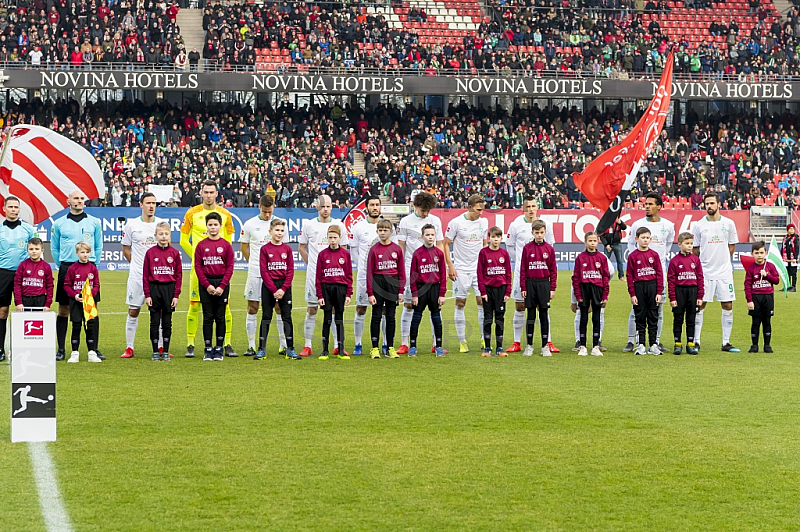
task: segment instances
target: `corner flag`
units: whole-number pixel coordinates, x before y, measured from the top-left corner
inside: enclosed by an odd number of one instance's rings
[[[84,317],[86,321],[88,321],[98,316],[96,306],[88,280],[86,280],[82,288],[81,293],[83,304]]]
[[[766,260],[774,265],[778,272],[782,282],[785,297],[788,297],[788,288],[790,284],[789,276],[782,258],[780,250],[774,235],[772,238],[768,250]]]

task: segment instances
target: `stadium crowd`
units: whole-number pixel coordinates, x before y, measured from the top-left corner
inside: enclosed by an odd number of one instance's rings
[[[128,0],[112,1],[107,0],[71,2],[64,0],[21,0],[7,3],[0,2],[0,65],[27,64],[33,66],[57,66],[61,68],[91,69],[94,63],[125,63],[132,66],[157,65],[170,68],[177,66],[178,57],[183,56],[188,67],[190,53],[186,50],[177,22],[178,4],[150,1],[133,3]]]
[[[260,49],[282,54],[272,66],[280,70],[324,67],[345,68],[408,68],[430,76],[443,72],[491,72],[499,74],[521,71],[530,76],[552,71],[568,75],[604,75],[618,77],[653,77],[660,72],[670,46],[677,50],[676,72],[712,77],[727,74],[753,77],[799,75],[800,9],[795,5],[783,19],[773,16],[762,3],[757,9],[759,23],[747,32],[741,29],[735,18],[714,20],[703,32],[718,38],[698,45],[682,38],[672,39],[661,30],[658,21],[642,18],[669,10],[665,0],[638,2],[628,0],[564,2],[497,1],[486,11],[494,16],[486,17],[459,41],[428,39],[415,27],[390,25],[382,12],[370,12],[366,6],[396,6],[387,2],[351,2],[347,3],[268,1],[261,5],[236,2],[206,4],[203,17],[204,47],[187,51],[177,23],[178,3],[132,3],[127,0],[113,2],[21,0],[0,5],[0,65],[56,66],[60,68],[91,68],[94,63],[113,63],[133,68],[149,65],[178,70],[196,69],[202,59],[208,69],[257,69]],[[412,21],[427,21],[425,10],[415,9],[403,16]],[[707,2],[686,2],[689,9],[706,7]]]
[[[570,177],[592,158],[619,141],[639,117],[633,112],[563,109],[515,108],[511,110],[451,105],[446,116],[423,108],[380,105],[370,110],[332,105],[295,108],[284,102],[277,109],[214,105],[178,108],[163,102],[149,106],[125,101],[80,107],[76,101],[41,102],[13,104],[6,116],[7,124],[32,123],[47,126],[82,144],[97,158],[109,187],[105,205],[135,205],[148,184],[174,185],[174,202],[185,207],[198,203],[197,184],[208,178],[219,180],[222,202],[237,207],[256,205],[262,193],[272,195],[278,206],[310,206],[316,196],[325,192],[342,208],[370,194],[385,194],[405,204],[416,190],[425,190],[437,195],[441,207],[463,207],[470,194],[481,193],[490,208],[519,207],[525,194],[535,194],[543,208],[580,208],[585,200]],[[691,110],[684,125],[677,126],[670,139],[665,131],[642,168],[632,198],[656,191],[665,198],[691,198],[692,207],[698,207],[705,189],[717,191],[729,209],[747,208],[759,202],[794,205],[798,195],[797,175],[800,170],[799,120],[795,115],[757,117],[751,114],[711,115],[704,119]],[[363,154],[363,172],[354,167],[356,152]]]

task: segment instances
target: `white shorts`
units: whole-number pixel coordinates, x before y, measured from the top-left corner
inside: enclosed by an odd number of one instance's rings
[[[317,307],[319,299],[316,295],[315,276],[312,278],[307,277],[305,285],[305,293],[304,297],[308,307]]]
[[[248,274],[247,280],[245,286],[244,292],[244,296],[245,300],[250,301],[261,302],[261,297],[262,277]]]
[[[141,308],[145,302],[145,296],[143,288],[142,277],[138,277],[134,275],[129,275],[127,283],[126,300],[126,304],[131,308]]]
[[[452,288],[454,299],[466,299],[469,293],[470,288],[472,289],[476,297],[481,297],[476,272],[468,273],[463,273],[459,272],[457,278],[452,283]]]
[[[370,306],[369,299],[367,292],[367,288],[366,277],[361,277],[357,276],[356,281],[355,302],[356,306],[360,306],[365,307]]]
[[[522,295],[522,291],[519,285],[519,272],[515,271],[513,277],[513,283],[511,295],[512,299],[519,303],[524,303],[525,299]]]
[[[722,303],[736,301],[733,279],[731,278],[727,280],[713,280],[706,278],[704,280],[704,291],[705,289],[703,300],[705,302],[713,302],[715,298]]]

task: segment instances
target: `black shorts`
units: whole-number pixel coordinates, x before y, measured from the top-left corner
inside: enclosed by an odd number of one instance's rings
[[[506,293],[506,286],[495,287],[486,285],[485,288],[486,292],[483,294],[487,296],[487,300],[483,303],[485,315],[487,318],[490,314],[485,311],[490,311],[498,315],[504,314],[506,309],[506,302],[504,301]]]
[[[73,299],[69,301],[70,321],[74,323],[81,323],[85,318],[83,307],[83,303]]]
[[[172,299],[174,298],[175,290],[175,283],[173,282],[164,283],[160,282],[150,282],[150,294],[152,301],[151,312],[172,312],[175,310],[172,306]]]
[[[682,313],[692,307],[696,307],[697,304],[698,286],[689,286],[677,285],[675,288],[675,294],[677,306],[673,308],[673,313]]]
[[[262,281],[261,290],[261,297],[262,309],[268,308],[274,308],[276,304],[280,307],[287,304],[291,307],[292,303],[292,290],[290,285],[284,291],[284,297],[280,300],[276,300],[273,294]],[[275,291],[282,289],[286,278],[272,281],[277,290]]]
[[[27,310],[36,310],[44,308],[46,303],[47,297],[46,295],[34,296],[26,296],[22,295],[22,303],[26,311]]]
[[[64,284],[68,268],[75,262],[62,262],[58,272],[58,274],[56,286],[55,299],[58,304],[64,306],[69,306],[74,299],[70,298],[64,288]],[[100,302],[100,290],[94,298],[95,302]]]
[[[372,283],[373,291],[374,294],[379,303],[382,301],[386,301],[398,303],[399,299],[399,292],[401,294],[399,277],[395,276],[378,275],[374,275]]]
[[[649,281],[634,281],[634,288],[635,294],[638,300],[638,306],[646,308],[655,308],[657,305],[656,300],[656,296],[660,294],[657,289],[657,283],[654,279]]]
[[[347,296],[347,285],[336,283],[322,283],[322,297],[326,303],[322,307],[323,310],[332,309],[336,311],[343,311],[345,306],[344,303]]]
[[[752,295],[754,306],[754,310],[751,310],[747,313],[751,316],[765,317],[774,315],[774,294],[754,294]]]
[[[0,308],[5,307],[9,307],[11,303],[14,290],[14,281],[16,272],[12,270],[0,269]]]
[[[440,312],[440,307],[438,303],[440,284],[438,283],[419,283],[417,286],[417,292],[418,302],[413,309],[422,311],[427,307],[431,313]]]
[[[579,303],[579,306],[589,307],[592,302],[598,307],[602,304],[603,287],[602,287],[592,283],[580,283],[580,291],[582,303]]]
[[[222,301],[220,302],[227,305],[229,296],[230,284],[224,290],[223,294],[219,296],[211,296],[206,289],[201,286],[198,289],[201,305],[210,305],[214,302]],[[223,277],[206,277],[211,286],[217,287],[221,284]]]
[[[545,309],[550,307],[550,279],[526,279],[526,289],[525,308],[534,308]]]

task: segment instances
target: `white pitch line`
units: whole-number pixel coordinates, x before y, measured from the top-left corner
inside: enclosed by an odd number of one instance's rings
[[[29,451],[33,467],[34,476],[38,491],[43,518],[48,532],[72,532],[73,529],[63,503],[58,487],[55,469],[46,443],[28,443]]]

